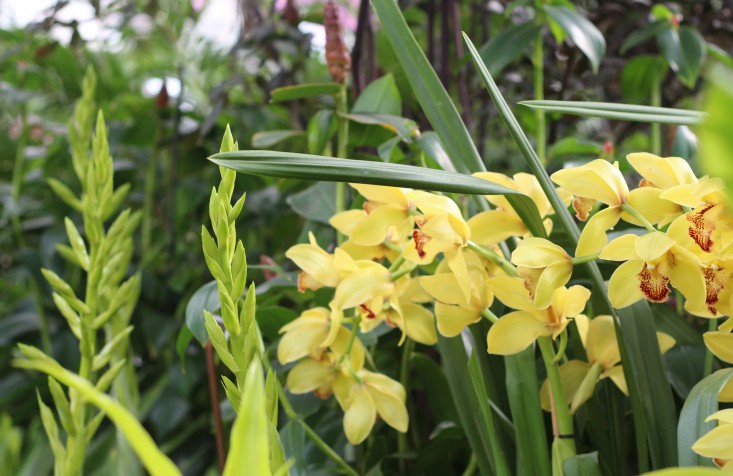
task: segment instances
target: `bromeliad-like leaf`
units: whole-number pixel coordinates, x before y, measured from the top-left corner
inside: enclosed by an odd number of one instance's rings
[[[534,100],[520,102],[520,104],[533,108],[573,115],[592,117],[599,117],[618,120],[685,125],[699,124],[706,117],[703,112],[671,108],[598,102],[571,101]]]
[[[425,114],[444,145],[445,149],[458,171],[462,173],[472,173],[486,170],[459,113],[406,23],[397,3],[393,0],[373,0],[373,5],[382,25],[382,30],[387,37]]]
[[[557,23],[568,35],[588,59],[590,62],[594,73],[597,73],[606,50],[606,43],[604,38],[600,31],[587,19],[579,13],[567,7],[555,6],[545,6],[544,9],[551,19]]]
[[[682,409],[677,430],[678,444],[678,462],[680,466],[713,466],[710,459],[699,455],[692,451],[691,447],[696,441],[716,426],[716,422],[705,422],[706,418],[718,410],[718,396],[723,387],[728,383],[733,375],[733,369],[729,368],[720,370],[700,381],[691,391]]]
[[[522,217],[530,231],[537,236],[546,236],[540,215],[533,201],[526,195],[499,185],[474,177],[456,173],[399,164],[354,160],[294,153],[263,151],[238,151],[217,154],[209,158],[216,164],[249,174],[308,180],[351,182],[422,189],[436,191],[470,194],[493,195],[504,195],[518,214]]]

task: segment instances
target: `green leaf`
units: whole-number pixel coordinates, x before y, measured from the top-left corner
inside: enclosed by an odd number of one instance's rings
[[[320,110],[309,120],[307,128],[307,140],[308,152],[314,154],[322,154],[328,142],[333,136],[337,129],[337,124],[336,117],[332,110]]]
[[[667,68],[666,61],[658,55],[640,55],[632,58],[625,64],[621,72],[620,86],[622,95],[626,100],[637,103],[648,103],[651,98],[654,82],[658,80],[658,75],[659,71],[663,71]]]
[[[653,38],[664,29],[671,28],[669,21],[663,20],[659,20],[651,23],[631,33],[624,41],[621,46],[619,52],[624,55],[629,49],[644,43]]]
[[[605,282],[596,263],[588,262],[585,267],[590,276],[594,288],[603,299],[607,312],[613,316],[632,406],[640,467],[646,467],[647,456],[645,442],[648,436],[652,463],[656,467],[672,466],[676,461],[676,448],[674,430],[676,414],[671,390],[665,375],[652,315],[645,301],[617,312],[609,303]],[[470,39],[464,34],[465,41],[476,66],[503,120],[556,213],[556,218],[573,245],[577,244],[580,232],[571,215],[557,193],[555,186],[532,148],[528,139],[507,104],[490,74],[481,61]]]
[[[685,125],[699,124],[705,117],[704,113],[688,110],[647,106],[597,102],[575,101],[532,100],[519,102],[521,104],[533,108],[546,110],[566,114],[590,117],[599,117],[618,120]]]
[[[51,376],[60,382],[76,390],[88,401],[104,412],[123,434],[150,474],[154,476],[170,476],[181,475],[181,473],[171,460],[159,449],[149,434],[130,412],[110,397],[98,391],[87,381],[65,369],[55,362],[26,359],[20,359],[12,361],[16,367],[40,371]]]
[[[597,73],[606,50],[606,43],[604,38],[600,31],[588,20],[581,14],[567,7],[561,7],[545,6],[544,9],[551,19],[555,21],[567,34],[588,59],[590,62],[594,73]]]
[[[641,301],[631,306],[615,311],[618,316],[619,328],[617,334],[622,336],[619,343],[622,353],[622,359],[627,382],[633,380],[632,384],[638,391],[638,404],[632,398],[632,409],[635,419],[643,419],[646,430],[652,464],[655,469],[674,465],[677,460],[676,426],[677,412],[670,385],[667,378],[656,336],[656,330],[652,313],[646,301]]]
[[[425,391],[425,396],[430,413],[437,422],[452,421],[458,421],[458,414],[451,396],[449,385],[445,374],[438,364],[433,360],[420,353],[412,353],[411,360],[411,366],[415,373],[414,382],[421,384],[421,388]]]
[[[387,74],[368,84],[356,100],[352,108],[352,113],[368,113],[387,114],[397,116],[402,115],[402,99],[392,74]]]
[[[213,313],[220,308],[220,303],[216,281],[212,281],[200,287],[191,297],[188,302],[186,307],[185,318],[186,325],[194,336],[202,346],[205,346],[209,338],[204,323],[204,311],[206,310]]]
[[[312,97],[320,95],[332,95],[337,93],[341,90],[341,85],[337,83],[315,83],[311,84],[306,84],[290,86],[274,89],[271,93],[272,102],[279,102]]]
[[[292,153],[264,151],[237,151],[217,154],[209,158],[214,163],[241,172],[250,174],[310,180],[353,182],[379,185],[418,188],[427,190],[471,194],[505,195],[514,209],[520,216],[533,234],[544,237],[545,231],[538,211],[534,203],[528,196],[515,191],[472,176],[399,164],[384,163]]]
[[[294,137],[301,137],[304,135],[304,131],[292,130],[273,130],[271,131],[264,131],[256,132],[252,137],[252,146],[256,148],[265,148],[273,146]]]
[[[290,468],[292,476],[305,476],[307,473],[307,462],[305,448],[305,432],[302,425],[290,420],[280,431],[281,436],[286,457],[295,463]]]
[[[701,467],[696,467],[692,468],[672,468],[645,473],[645,476],[719,476],[722,474],[721,470]]]
[[[733,69],[733,57],[727,52],[718,46],[708,42],[707,45],[707,54],[712,58],[723,64],[729,68]]]
[[[336,213],[335,202],[336,187],[333,183],[323,182],[319,182],[306,189],[301,192],[288,196],[286,201],[297,214],[307,219],[321,223],[328,224],[330,217]]]
[[[345,117],[352,121],[362,124],[371,125],[376,125],[382,127],[399,136],[410,137],[416,135],[418,131],[417,124],[412,120],[398,116],[388,114],[366,113],[351,113],[347,114],[341,114],[341,117]]]
[[[444,146],[457,171],[463,173],[471,173],[485,170],[484,165],[472,140],[456,108],[414,37],[399,9],[397,2],[393,0],[373,0],[373,5],[382,25],[382,30],[387,37],[420,105]]]
[[[497,434],[497,428],[494,422],[492,410],[483,380],[483,375],[474,349],[468,363],[470,379],[474,389],[479,406],[478,405],[479,414],[482,420],[482,424],[489,438],[489,444],[491,451],[491,460],[496,475],[509,475],[510,471],[507,463],[505,454],[502,448],[500,439]]]
[[[705,422],[706,418],[718,410],[718,396],[723,387],[728,383],[733,375],[733,368],[719,370],[701,381],[693,388],[685,402],[681,412],[677,429],[678,443],[678,465],[683,466],[713,466],[709,458],[703,457],[692,451],[691,447],[697,440],[714,428],[718,425],[713,421]]]
[[[230,447],[223,476],[238,476],[244,471],[248,474],[259,476],[271,475],[270,463],[268,429],[268,422],[265,404],[265,391],[261,365],[258,359],[254,359],[250,365],[247,374],[241,400],[231,434]]]
[[[705,173],[721,178],[726,184],[729,193],[733,191],[733,135],[731,131],[730,115],[733,110],[733,71],[720,66],[713,70],[706,87],[704,105],[708,115],[698,132],[701,145],[699,157],[700,163]]]
[[[566,460],[565,459],[563,470],[565,476],[601,476],[601,472],[598,459],[598,452],[583,454],[574,456]]]
[[[680,81],[689,88],[694,88],[705,60],[707,48],[706,43],[698,31],[690,27],[685,26],[678,28],[669,28],[660,32],[657,36],[657,41],[661,52]]]
[[[656,3],[652,8],[650,12],[650,17],[656,20],[661,20],[669,22],[674,18],[675,14],[671,9],[662,3]]]
[[[517,473],[530,475],[545,476],[551,474],[550,463],[550,457],[547,446],[544,418],[540,404],[539,393],[540,384],[537,378],[537,374],[534,349],[531,347],[519,353],[505,358],[506,372],[506,385],[512,419],[515,428],[518,464]]]
[[[567,137],[557,142],[550,147],[548,153],[548,161],[563,161],[572,158],[576,159],[581,158],[591,159],[599,157],[602,152],[602,146],[596,143],[587,141],[583,141],[573,137]]]
[[[479,54],[489,70],[495,75],[499,76],[505,67],[520,57],[534,41],[537,34],[540,30],[542,26],[532,21],[517,24],[503,30],[499,33],[491,38],[488,42],[479,49]]]
[[[444,148],[437,134],[433,131],[429,131],[421,134],[415,141],[418,147],[436,164],[442,169],[451,172],[456,172],[455,168]]]
[[[460,336],[448,338],[438,334],[438,349],[441,355],[444,369],[460,420],[461,425],[467,437],[477,461],[481,474],[494,474],[491,458],[492,452],[489,442],[491,438],[488,434],[489,429],[476,417],[475,412],[479,404],[471,381],[471,377],[468,371],[468,360],[465,347]],[[480,384],[483,385],[483,378]]]

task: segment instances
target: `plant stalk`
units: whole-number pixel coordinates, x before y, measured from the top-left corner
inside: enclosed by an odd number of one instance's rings
[[[348,113],[347,90],[346,82],[341,84],[341,90],[335,95],[337,116],[337,152],[336,156],[340,158],[348,158],[349,119],[343,116]],[[346,208],[346,184],[342,182],[337,182],[336,186],[335,209],[336,213],[343,212]],[[346,239],[345,235],[337,231],[337,242],[340,246]]]
[[[654,107],[661,107],[662,100],[661,93],[661,85],[663,77],[658,71],[654,75],[652,82],[651,101],[651,105]],[[662,151],[661,128],[661,124],[654,122],[651,125],[651,152],[656,155],[661,155]]]
[[[567,448],[571,450],[574,456],[575,452],[575,446],[573,422],[566,400],[558,365],[554,360],[555,356],[552,347],[552,341],[549,337],[545,336],[539,338],[537,342],[540,348],[550,384],[550,390],[552,394],[553,408],[553,412],[557,422],[557,429],[553,428],[555,438],[567,439]]]
[[[540,100],[544,99],[544,53],[543,30],[542,27],[537,33],[534,44],[533,64],[534,88],[534,95],[536,100]],[[540,161],[544,166],[547,162],[546,157],[546,120],[545,111],[537,108],[535,112],[536,120],[536,132],[537,154]]]

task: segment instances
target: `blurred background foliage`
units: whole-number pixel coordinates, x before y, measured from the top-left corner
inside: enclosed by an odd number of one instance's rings
[[[94,66],[99,79],[96,98],[107,119],[117,180],[133,185],[125,205],[145,212],[133,262],[142,273],[142,294],[133,318],[132,341],[141,389],[141,418],[155,439],[187,475],[216,473],[216,454],[203,348],[193,338],[203,308],[211,308],[212,290],[200,246],[200,225],[208,220],[207,198],[220,175],[205,158],[217,150],[224,128],[229,123],[242,149],[264,148],[324,154],[335,131],[334,103],[329,95],[273,102],[272,91],[283,86],[330,81],[323,57],[322,5],[312,0],[191,0],[73,0],[52,2],[28,14],[13,1],[0,1],[0,464],[12,474],[48,475],[53,460],[39,420],[34,387],[45,388],[45,378],[8,366],[15,344],[21,341],[45,348],[68,368],[76,368],[79,357],[76,341],[55,309],[40,267],[52,269],[78,286],[82,277],[55,250],[65,240],[63,217],[75,213],[56,197],[45,181],[54,177],[78,191],[68,157],[66,127],[86,66]],[[415,0],[399,2],[411,28],[457,105],[489,170],[510,174],[522,170],[524,163],[464,55],[459,31],[465,30],[476,44],[511,104],[535,98],[532,44],[542,30],[543,98],[654,104],[699,110],[707,71],[713,63],[732,64],[733,12],[722,2],[550,1],[551,8],[569,8],[595,25],[606,40],[596,73],[577,37],[569,37],[555,21],[540,29],[534,1]],[[267,342],[275,349],[278,327],[297,316],[305,301],[328,303],[328,295],[297,293],[284,251],[312,230],[323,245],[336,239],[326,224],[334,210],[333,185],[239,175],[237,188],[248,197],[239,227],[258,288],[258,318]],[[367,1],[352,0],[341,5],[352,56],[350,156],[397,162],[417,162],[417,149],[427,152],[429,166],[442,166],[441,149],[396,58]],[[421,347],[413,360],[411,439],[420,443],[412,474],[460,474],[470,456],[435,350]],[[547,167],[603,157],[622,159],[627,152],[653,149],[651,127],[645,124],[547,114]],[[341,433],[340,417],[332,402],[292,396],[295,407],[319,434],[350,460],[359,459],[362,471],[397,472],[395,434],[381,426],[363,454],[356,455]],[[669,331],[680,344],[667,354],[671,382],[680,402],[702,375],[704,348],[694,320],[681,323]],[[301,457],[294,474],[329,474],[328,461],[304,438],[301,427],[290,426],[280,431],[287,454]],[[696,160],[697,138],[687,126],[662,126],[660,153]],[[107,424],[94,441],[87,462],[88,474],[109,474],[114,462],[114,430]],[[378,368],[394,376],[399,360],[396,332],[365,339],[365,344],[384,350],[375,354]],[[530,108],[514,108],[525,130],[534,131],[537,116]],[[604,437],[600,428],[588,429],[595,448]],[[230,423],[234,413],[222,402],[225,422]],[[673,310],[656,305],[659,317]]]

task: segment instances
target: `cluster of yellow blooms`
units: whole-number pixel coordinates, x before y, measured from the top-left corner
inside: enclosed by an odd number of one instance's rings
[[[529,236],[529,230],[504,196],[486,196],[493,208],[465,220],[459,206],[447,196],[422,191],[371,185],[351,184],[366,200],[362,209],[347,210],[332,217],[331,225],[348,239],[330,253],[321,248],[311,234],[310,243],[295,245],[285,254],[302,270],[298,282],[299,289],[336,288],[328,308],[310,309],[284,328],[277,355],[282,364],[298,361],[287,378],[292,393],[315,392],[324,398],[333,393],[345,413],[344,428],[349,441],[355,444],[366,439],[378,415],[388,424],[403,433],[408,425],[404,387],[392,379],[364,369],[365,349],[345,323],[366,333],[382,323],[401,329],[401,336],[429,346],[437,341],[436,329],[445,336],[458,336],[465,327],[486,317],[493,322],[487,337],[488,352],[503,355],[518,353],[541,337],[559,338],[574,319],[589,361],[569,360],[560,369],[571,413],[592,396],[597,380],[608,377],[625,393],[626,389],[612,317],[601,315],[589,320],[583,313],[591,292],[581,285],[568,286],[574,265],[596,259],[622,262],[612,274],[607,291],[614,308],[626,307],[642,299],[663,303],[670,296],[670,283],[684,298],[686,311],[699,317],[716,318],[733,314],[733,291],[727,284],[733,270],[726,261],[733,258],[733,222],[726,204],[722,181],[709,177],[697,178],[685,160],[637,153],[626,158],[643,179],[638,187],[630,191],[617,165],[601,159],[551,175],[561,197],[585,223],[574,257],[549,240]],[[519,173],[510,178],[498,173],[479,173],[475,176],[526,194],[535,202],[549,235],[552,230],[552,207],[534,175]],[[722,360],[733,363],[733,320],[705,336],[706,345]],[[639,233],[624,233],[609,242],[607,234],[621,220],[646,230]],[[512,237],[517,245],[509,261],[504,259],[498,244]],[[489,309],[495,299],[513,311],[497,319]],[[431,274],[414,272],[418,266],[431,265],[440,254],[442,259]],[[670,336],[658,333],[660,348],[665,351],[675,344]],[[727,459],[732,455],[711,454],[701,439],[695,450],[706,455]],[[547,381],[542,390],[543,407],[549,408]],[[727,413],[719,419],[733,422]]]

